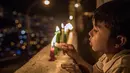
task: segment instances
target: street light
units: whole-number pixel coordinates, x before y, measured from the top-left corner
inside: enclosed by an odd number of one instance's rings
[[[77,2],[74,6],[76,7],[74,8],[77,8],[81,5],[78,3]]]
[[[42,2],[46,5],[49,5],[50,3],[50,1],[49,0],[45,0]]]
[[[71,16],[70,14],[69,19],[72,20],[73,18],[72,14]]]

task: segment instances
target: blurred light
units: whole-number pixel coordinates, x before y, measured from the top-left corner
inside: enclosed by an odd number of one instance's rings
[[[15,22],[17,25],[19,22],[19,20],[16,19]]]
[[[27,36],[25,35],[22,37],[25,39],[27,39]]]
[[[77,8],[80,6],[79,2],[78,4],[77,2],[74,6]]]
[[[25,47],[27,44],[25,41],[24,43]]]
[[[35,41],[32,43],[35,45],[38,43]]]
[[[13,56],[16,56],[16,54],[13,54]]]
[[[36,36],[39,37],[41,35],[38,33],[36,33]]]
[[[17,27],[20,28],[22,27],[22,24],[18,24]]]
[[[41,24],[38,22],[35,24],[38,26]]]
[[[33,43],[33,41],[30,41],[31,46]]]
[[[72,20],[73,18],[72,14],[71,16],[70,14],[69,19]]]
[[[45,36],[44,41],[48,41],[48,38],[46,37]]]
[[[13,46],[16,44],[13,42],[10,43],[12,47]]]
[[[23,30],[22,29],[21,34],[25,34],[26,32],[27,31]]]
[[[57,25],[56,27],[56,31],[60,31],[60,29]]]
[[[16,15],[18,13],[15,11],[13,11],[13,15]]]
[[[35,34],[33,33],[32,32],[31,37],[35,37]]]
[[[48,0],[44,0],[44,4],[47,5],[51,4],[50,3],[50,1]]]
[[[26,50],[26,46],[23,45],[21,48],[24,50],[25,48]]]
[[[38,43],[35,41],[30,41],[31,46],[32,45],[36,45]]]
[[[24,36],[19,36],[19,39],[22,39],[23,37]]]
[[[42,40],[41,39],[40,44],[43,44],[45,42]]]
[[[21,50],[16,50],[16,54],[21,55],[22,51],[21,53]]]
[[[36,44],[37,49],[41,48],[40,47],[39,43],[37,46]]]
[[[18,16],[21,16],[23,14],[19,13],[18,12]]]
[[[67,23],[66,26],[70,31],[71,29],[72,31],[73,27],[71,23]]]
[[[3,32],[6,33],[7,31],[7,29],[4,29]]]
[[[3,37],[3,35],[4,34],[0,33],[0,37]]]
[[[23,44],[25,42],[22,40],[20,40],[20,44]]]
[[[64,25],[65,24],[61,23],[61,28],[64,28]]]
[[[50,17],[50,20],[54,20],[54,17]]]

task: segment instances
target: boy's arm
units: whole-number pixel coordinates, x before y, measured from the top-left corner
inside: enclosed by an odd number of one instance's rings
[[[99,71],[96,66],[96,65],[93,66],[88,63],[85,61],[79,56],[78,57],[76,60],[76,61],[80,68],[81,66],[83,70],[84,69],[86,73],[89,73],[87,72],[92,73],[104,73],[100,71]]]

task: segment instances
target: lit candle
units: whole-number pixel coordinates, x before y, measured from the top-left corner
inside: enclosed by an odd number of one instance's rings
[[[70,33],[73,29],[73,27],[71,23],[67,23],[64,29],[67,40],[69,39],[69,35]]]
[[[65,27],[65,33],[68,34],[70,30],[71,32],[73,29],[73,27],[71,23],[67,23]]]
[[[56,40],[54,45],[55,49],[54,50],[54,54],[57,55],[60,49],[56,47],[55,48],[55,44],[60,42],[60,35],[61,37],[60,29],[57,25],[56,27],[56,33],[55,31],[56,39],[55,37]]]
[[[67,44],[72,44],[73,36],[73,27],[71,23],[67,23],[65,27],[65,33],[68,39],[67,40]]]
[[[61,27],[61,32],[60,43],[66,43],[67,40],[64,29],[64,24],[62,22]]]
[[[56,26],[56,31],[54,36],[51,42],[50,57],[49,61],[55,61],[56,59],[55,54],[56,56],[59,50],[56,46],[55,48],[55,44],[58,43],[59,43],[60,39],[60,30],[58,26]]]

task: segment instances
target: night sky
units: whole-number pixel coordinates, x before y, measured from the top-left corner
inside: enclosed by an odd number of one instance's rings
[[[34,14],[42,16],[52,16],[57,20],[61,22],[64,22],[64,20],[67,20],[69,16],[69,10],[68,12],[69,7],[68,9],[69,4],[69,0],[49,0],[51,3],[49,7],[46,7],[42,2],[42,0],[0,0],[0,5],[3,6],[4,10],[9,11],[9,10],[11,11],[15,11],[20,12],[24,14],[25,14],[28,9],[28,7],[29,7],[36,2],[38,2],[37,4],[32,7],[29,13],[30,15],[34,15]],[[80,2],[83,8],[83,11],[86,12],[86,11],[90,12],[95,10],[96,4],[96,0],[81,0],[81,2]]]
[[[49,0],[51,1],[51,5],[49,7],[45,7],[42,3],[42,0],[0,0],[0,4],[6,9],[15,11],[13,10],[16,10],[18,12],[26,13],[28,7],[31,6],[32,3],[33,5],[34,1],[39,2],[37,4],[32,7],[31,12],[32,13],[45,14],[45,15],[52,14],[50,15],[64,14],[68,13],[68,0]]]
[[[50,7],[46,7],[42,4],[42,0],[0,0],[0,4],[5,8],[12,10],[15,10],[19,12],[25,13],[28,7],[36,1],[36,2],[40,2],[38,4],[32,7],[31,11],[35,13],[35,12],[38,13],[48,13],[53,14],[64,13],[62,14],[67,13],[68,13],[68,6],[69,2],[68,1],[70,0],[50,0],[51,2],[51,3]],[[96,5],[96,0],[81,0],[81,4],[83,7],[84,11],[93,11],[95,9]]]

